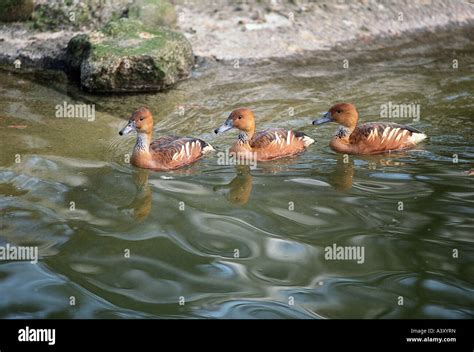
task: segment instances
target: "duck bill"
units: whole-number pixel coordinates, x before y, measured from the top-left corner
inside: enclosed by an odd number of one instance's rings
[[[330,122],[331,122],[335,121],[332,119],[331,112],[326,112],[321,118],[313,121],[313,125],[319,125]]]
[[[126,123],[128,124],[119,131],[119,135],[126,135],[136,130],[135,122],[134,121],[130,121],[132,122]]]
[[[220,127],[214,130],[215,133],[217,134],[225,132],[233,128],[234,127],[232,121],[232,120],[227,119]]]

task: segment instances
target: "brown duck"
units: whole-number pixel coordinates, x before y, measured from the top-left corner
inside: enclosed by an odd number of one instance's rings
[[[373,122],[357,125],[358,119],[358,113],[354,105],[347,103],[341,103],[335,105],[320,119],[313,121],[313,125],[320,125],[329,122],[335,122],[342,125],[330,142],[330,147],[337,152],[347,154],[375,154],[407,149],[413,147],[420,142],[427,138],[425,134],[418,130],[410,126],[383,122]]]

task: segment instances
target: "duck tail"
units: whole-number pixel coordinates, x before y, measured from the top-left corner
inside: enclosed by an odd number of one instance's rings
[[[312,144],[316,141],[304,133],[302,132],[294,132],[295,136],[303,141],[305,147],[307,147]]]
[[[409,137],[409,141],[414,144],[417,144],[421,142],[427,138],[427,135],[423,133],[419,132],[417,133],[411,133],[413,134]]]
[[[202,140],[199,140],[200,144],[201,142],[202,153],[205,154],[209,153],[216,150],[210,144]]]

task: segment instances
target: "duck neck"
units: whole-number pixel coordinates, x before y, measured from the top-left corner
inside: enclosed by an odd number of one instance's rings
[[[149,148],[151,140],[152,135],[149,133],[139,132],[137,135],[136,143],[134,149],[134,153],[144,153],[149,154]]]
[[[238,142],[242,144],[247,144],[249,143],[249,139],[248,135],[244,132],[243,131],[239,133],[238,138]]]
[[[348,142],[351,134],[353,133],[356,127],[355,125],[353,126],[348,127],[344,126],[341,126],[336,133],[336,137],[344,141]]]
[[[253,137],[255,133],[255,127],[252,128],[248,130],[241,130],[241,132],[239,134],[238,138],[241,143],[250,143],[250,141]]]
[[[349,126],[344,126],[347,132],[347,138],[349,138],[352,133],[353,133],[357,126],[358,120],[358,114],[356,114],[353,119],[349,122]]]

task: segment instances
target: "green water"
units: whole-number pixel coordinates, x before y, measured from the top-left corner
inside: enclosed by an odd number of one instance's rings
[[[164,93],[126,96],[91,96],[66,83],[29,81],[29,77],[0,73],[0,245],[39,246],[39,264],[16,261],[0,262],[0,318],[132,318],[136,317],[315,318],[470,318],[474,317],[473,177],[465,173],[474,167],[474,99],[474,45],[463,30],[453,36],[402,42],[385,49],[346,52],[342,49],[288,62],[265,61],[257,64],[212,63],[196,68],[193,78]],[[318,140],[306,153],[294,158],[259,164],[255,170],[217,164],[217,153],[186,169],[167,173],[140,171],[123,160],[134,144],[133,137],[118,137],[118,131],[135,108],[146,105],[154,112],[155,134],[191,135],[205,139],[221,153],[236,139],[236,131],[217,136],[212,133],[235,107],[250,106],[257,116],[257,128],[278,127],[298,129]],[[328,142],[337,127],[329,124],[315,129],[310,120],[319,116],[338,100],[356,103],[363,121],[381,120],[380,105],[388,103],[420,103],[420,121],[402,117],[389,122],[408,123],[424,131],[430,139],[411,152],[381,156],[349,158],[348,162],[328,148]],[[55,118],[55,105],[66,103],[96,103],[95,121]],[[325,247],[334,245],[364,247],[365,262],[325,260]],[[349,69],[342,68],[344,58],[349,58]],[[459,68],[451,67],[454,59],[458,60]]]

